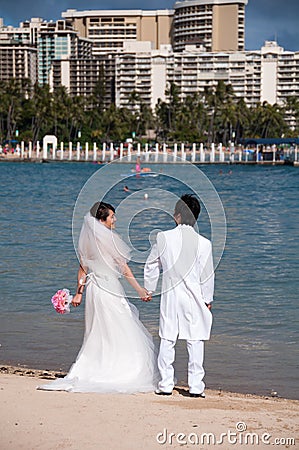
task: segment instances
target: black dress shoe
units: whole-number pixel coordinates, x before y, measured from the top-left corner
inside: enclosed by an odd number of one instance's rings
[[[205,394],[203,393],[198,394],[196,393],[189,393],[190,397],[195,398],[205,398]]]
[[[168,396],[172,395],[172,392],[165,392],[158,389],[156,391],[155,389],[155,394],[157,395],[161,395]]]

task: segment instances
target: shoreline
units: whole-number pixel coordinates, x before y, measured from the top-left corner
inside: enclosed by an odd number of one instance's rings
[[[51,450],[55,449],[92,450],[115,448],[122,450],[142,449],[153,450],[160,448],[171,449],[179,449],[184,445],[188,448],[198,448],[206,450],[220,446],[225,449],[258,448],[269,448],[270,444],[277,445],[281,448],[295,448],[299,441],[298,426],[299,401],[276,398],[264,398],[258,396],[206,390],[206,399],[194,399],[189,397],[186,389],[176,387],[171,397],[161,397],[153,393],[125,394],[75,393],[36,390],[42,378],[53,375],[45,372],[39,375],[33,370],[28,369],[26,374],[0,373],[2,406],[0,416],[0,447],[6,450]]]
[[[289,162],[288,160],[276,161],[275,162],[270,160],[268,161],[237,161],[239,160],[231,161],[197,161],[199,160],[193,162],[189,160],[183,161],[162,161],[164,160],[157,161],[151,160],[146,162],[146,164],[155,165],[159,165],[163,164],[170,165],[181,165],[192,164],[196,166],[199,165],[214,165],[218,166],[239,165],[246,165],[250,166],[254,165],[275,166],[288,166],[299,167],[299,161],[293,161]],[[18,163],[47,164],[51,164],[55,163],[66,164],[75,163],[77,164],[82,163],[86,164],[87,163],[97,165],[103,165],[111,163],[124,164],[134,165],[135,161],[134,160],[130,161],[117,160],[107,161],[97,161],[81,159],[79,160],[68,160],[52,159],[20,158],[0,158],[0,162],[14,163]]]
[[[24,376],[43,379],[53,380],[56,378],[60,378],[64,377],[67,373],[66,371],[57,370],[43,369],[39,369],[20,364],[16,366],[8,364],[0,364],[0,374]]]
[[[60,369],[43,369],[30,367],[24,364],[18,364],[17,366],[9,364],[0,364],[0,375],[15,375],[23,377],[28,377],[32,378],[50,380],[54,380],[57,378],[62,378],[67,375],[67,371]],[[287,401],[294,401],[299,403],[298,399],[282,397],[278,395],[274,392],[268,395],[258,394],[247,392],[241,392],[224,389],[220,388],[217,389],[206,387],[205,392],[213,393],[215,395],[228,395],[235,396],[243,398],[249,398],[262,399],[266,400],[273,399]],[[187,384],[180,384],[175,386],[174,390],[181,390],[188,389]]]

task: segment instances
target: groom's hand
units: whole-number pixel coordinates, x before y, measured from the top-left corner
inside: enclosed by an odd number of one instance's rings
[[[148,295],[147,291],[144,287],[140,287],[140,289],[138,291],[139,296],[141,300],[144,300],[147,296]]]
[[[147,294],[145,298],[143,298],[141,299],[145,302],[148,302],[152,300],[152,292],[148,292],[147,290]]]
[[[145,288],[141,288],[139,294],[142,301],[147,302],[151,300],[152,298],[151,293],[148,292]]]

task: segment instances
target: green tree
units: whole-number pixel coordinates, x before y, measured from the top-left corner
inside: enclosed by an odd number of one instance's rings
[[[12,140],[15,136],[15,132],[17,128],[17,124],[21,122],[22,116],[23,105],[26,98],[30,93],[30,81],[27,79],[20,80],[16,79],[12,79],[7,82],[2,82],[0,86],[1,100],[0,110],[1,124],[1,133],[3,137],[7,140]]]
[[[115,105],[111,105],[108,109],[104,111],[102,125],[102,140],[110,142],[111,141],[122,141],[131,136],[130,129],[130,125],[133,121],[131,111],[126,108],[116,108]]]
[[[228,138],[231,139],[231,134],[236,122],[235,113],[235,108],[234,104],[236,98],[234,94],[232,86],[222,80],[218,82],[217,86],[212,88],[208,87],[204,89],[204,95],[205,103],[207,106],[209,116],[208,139],[208,143],[219,141],[226,143]]]
[[[290,96],[285,99],[284,104],[285,117],[287,122],[290,127],[290,131],[293,136],[298,136],[299,132],[299,101],[298,97],[294,96]]]
[[[259,104],[252,109],[252,117],[250,131],[251,137],[262,138],[272,137],[273,138],[279,138],[288,131],[288,126],[284,119],[284,109],[280,106],[276,104],[272,105],[264,101],[263,104]]]
[[[177,121],[176,130],[172,134],[173,139],[181,141],[189,142],[189,143],[201,141],[205,139],[204,133],[206,128],[207,122],[207,116],[201,96],[198,93],[192,96],[187,96],[180,104],[178,108],[177,115]]]
[[[250,136],[248,132],[249,132],[250,125],[251,119],[251,112],[247,105],[246,104],[244,98],[239,98],[236,103],[235,117],[236,123],[235,122],[236,141],[240,141],[239,140],[247,137],[248,139]]]
[[[161,139],[165,141],[168,136],[169,129],[168,124],[168,111],[169,107],[166,102],[163,101],[159,98],[157,103],[155,107],[155,114],[154,119],[156,134],[157,140]]]
[[[179,111],[181,101],[180,100],[179,89],[177,85],[171,81],[169,89],[167,89],[165,93],[168,105],[168,116],[167,114],[168,121],[167,125],[170,132],[171,133],[176,130],[177,118]]]
[[[30,114],[31,126],[32,134],[34,143],[42,138],[46,133],[47,135],[52,126],[53,121],[52,120],[51,106],[52,98],[49,87],[48,85],[43,85],[35,84],[33,88],[33,95],[29,104],[28,113]]]
[[[104,68],[103,64],[100,66],[98,79],[93,90],[92,96],[91,96],[90,100],[91,104],[91,108],[101,114],[104,111],[105,107],[105,100],[106,90],[105,77]]]
[[[85,135],[88,134],[88,129],[93,129],[93,124],[91,119],[89,118],[93,116],[92,111],[88,111],[86,106],[87,100],[82,96],[76,96],[71,98],[71,106],[68,112],[69,124],[69,132],[68,141],[71,141],[77,139],[78,131],[86,128]],[[90,123],[90,128],[88,127]]]
[[[51,132],[61,140],[64,141],[68,139],[69,121],[68,113],[72,107],[72,102],[70,97],[67,92],[66,88],[64,86],[60,86],[55,89],[51,96],[51,109],[52,125]]]
[[[152,129],[154,125],[154,118],[152,110],[149,106],[142,102],[140,106],[139,117],[138,124],[137,122],[136,132],[138,136],[141,136],[145,134],[147,130]]]

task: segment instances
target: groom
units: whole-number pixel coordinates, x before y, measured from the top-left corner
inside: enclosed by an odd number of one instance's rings
[[[196,232],[194,227],[200,212],[200,203],[194,195],[184,194],[175,205],[174,217],[176,228],[163,232],[158,233],[157,240],[146,262],[144,270],[145,287],[150,293],[156,290],[161,267],[163,274],[160,313],[159,335],[161,339],[158,360],[158,365],[161,377],[156,394],[161,395],[171,395],[175,383],[173,363],[175,359],[175,346],[177,339],[186,339],[189,358],[188,367],[188,380],[190,397],[205,397],[204,390],[205,386],[203,379],[205,373],[203,368],[204,348],[204,341],[209,339],[212,323],[211,304],[213,300],[214,284],[214,273],[212,255],[212,246],[210,241]]]

